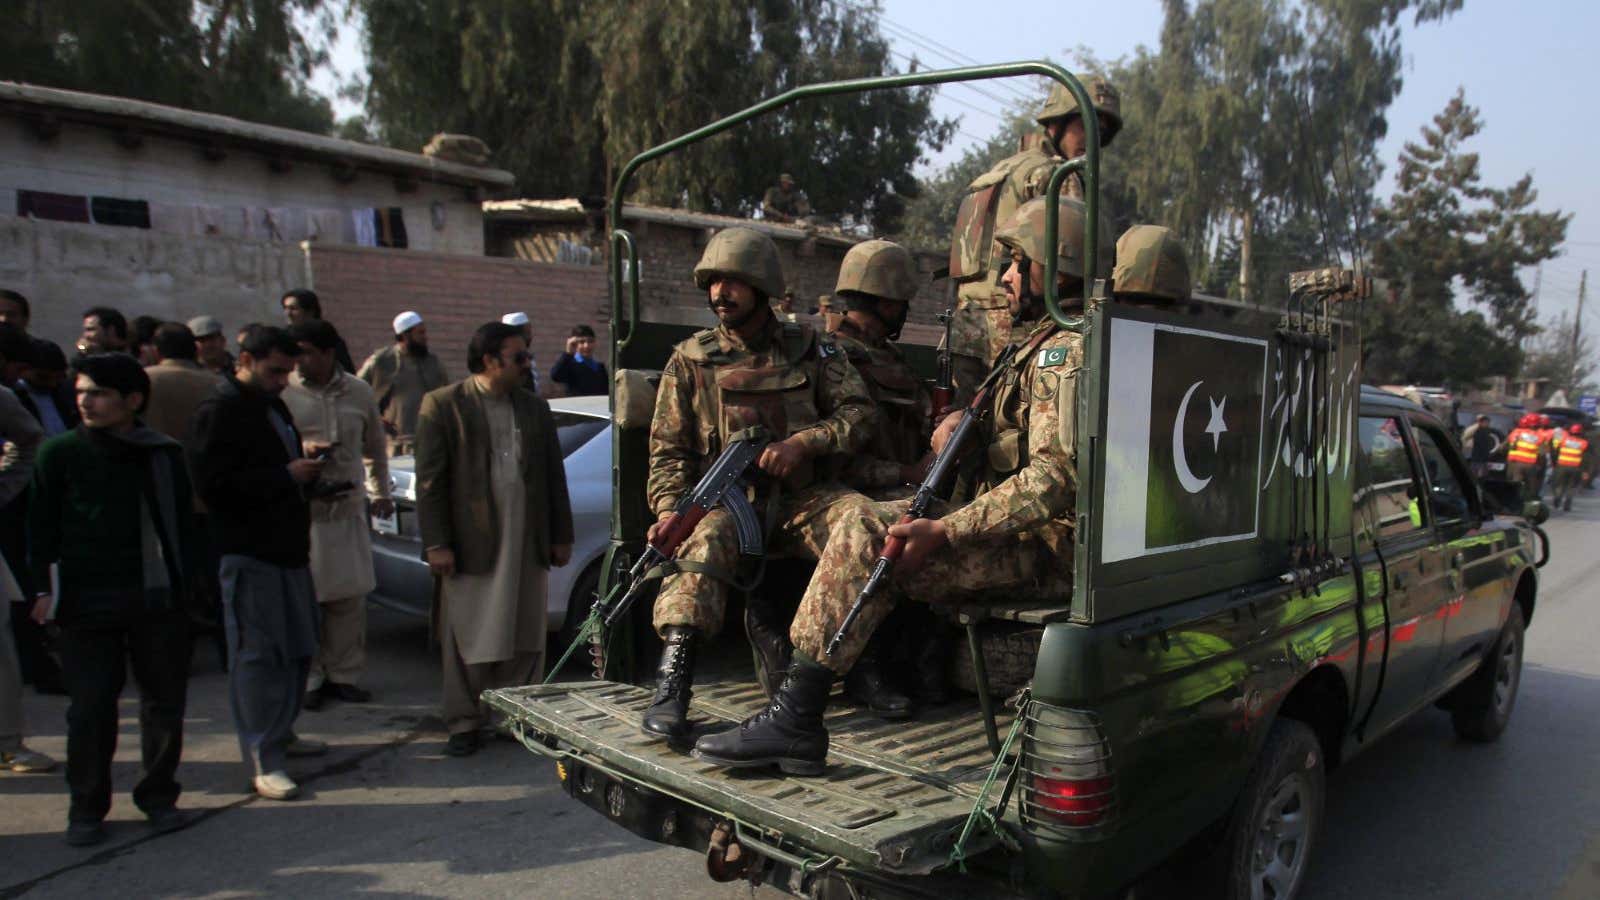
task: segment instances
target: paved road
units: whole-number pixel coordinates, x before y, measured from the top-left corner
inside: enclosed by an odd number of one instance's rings
[[[425,629],[417,623],[375,609],[370,642],[377,702],[366,706],[337,705],[303,716],[301,732],[333,742],[331,755],[295,769],[309,796],[280,805],[249,797],[228,721],[223,681],[210,646],[197,651],[184,766],[184,805],[207,811],[206,819],[184,833],[151,837],[127,795],[137,771],[136,708],[126,699],[110,843],[84,852],[61,844],[66,795],[59,775],[0,777],[0,899],[17,896],[342,897],[357,893],[413,897],[747,897],[747,889],[709,883],[695,854],[640,841],[562,796],[550,766],[510,742],[495,742],[469,761],[444,757],[436,716],[436,664],[424,647]],[[1577,511],[1550,523],[1554,560],[1542,573],[1541,598],[1529,634],[1522,692],[1511,729],[1500,743],[1485,747],[1456,741],[1444,713],[1427,712],[1333,775],[1325,836],[1307,900],[1354,898],[1600,897],[1600,701],[1600,497],[1590,496]],[[29,697],[27,710],[36,748],[64,757],[62,698]]]

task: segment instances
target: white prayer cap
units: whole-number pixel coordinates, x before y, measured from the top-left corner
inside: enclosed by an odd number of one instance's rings
[[[395,317],[393,321],[393,330],[396,335],[400,335],[419,325],[423,324],[423,318],[416,311],[405,311]]]
[[[529,324],[529,317],[523,312],[512,312],[504,315],[501,320],[503,324],[519,327],[525,326]]]

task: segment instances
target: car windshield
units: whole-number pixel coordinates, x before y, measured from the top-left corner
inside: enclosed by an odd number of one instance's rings
[[[597,434],[604,430],[608,420],[598,417],[568,412],[553,411],[552,415],[558,430],[558,436],[563,458],[569,457]]]

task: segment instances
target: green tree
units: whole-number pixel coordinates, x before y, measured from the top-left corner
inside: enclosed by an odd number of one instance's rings
[[[1378,167],[1374,150],[1387,131],[1385,112],[1401,88],[1400,19],[1409,12],[1413,22],[1437,21],[1460,7],[1458,0],[1166,0],[1159,53],[1143,48],[1110,70],[1123,93],[1126,123],[1106,179],[1130,199],[1133,217],[1174,227],[1184,238],[1205,282],[1220,287],[1207,271],[1213,248],[1237,245],[1232,295],[1256,299],[1281,288],[1281,273],[1362,254],[1358,235],[1367,218]]]
[[[327,62],[326,46],[337,27],[336,11],[322,0],[19,0],[7,14],[8,28],[0,31],[0,78],[139,99],[321,133],[328,133],[335,123],[330,102],[309,88],[310,76]]]
[[[370,65],[367,112],[386,141],[414,146],[441,129],[471,133],[488,142],[498,163],[516,173],[521,191],[533,196],[604,196],[617,169],[637,152],[789,88],[817,81],[893,72],[874,9],[817,0],[706,0],[700,3],[637,4],[611,0],[361,0]],[[877,231],[895,231],[907,197],[918,189],[910,170],[926,152],[942,147],[954,127],[931,116],[929,90],[871,93],[798,104],[642,169],[631,196],[637,200],[738,215],[750,213],[781,170],[793,172],[819,212],[869,221]]]
[[[1483,128],[1480,116],[1459,91],[1414,142],[1408,142],[1400,155],[1394,196],[1375,211],[1374,273],[1392,283],[1393,304],[1374,304],[1366,326],[1371,372],[1391,381],[1440,382],[1466,387],[1490,375],[1515,373],[1520,359],[1519,344],[1536,331],[1529,295],[1517,270],[1556,256],[1571,215],[1534,210],[1537,195],[1528,174],[1506,189],[1483,185],[1477,156],[1463,146]],[[1442,344],[1467,346],[1468,352],[1447,355],[1451,366],[1438,376],[1426,377],[1420,373],[1438,371]]]

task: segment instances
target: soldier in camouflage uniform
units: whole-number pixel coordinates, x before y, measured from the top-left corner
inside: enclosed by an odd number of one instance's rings
[[[999,278],[1009,259],[1001,247],[992,240],[991,231],[999,224],[1007,221],[1024,202],[1044,194],[1051,174],[1063,161],[1083,155],[1086,148],[1084,128],[1075,97],[1063,85],[1055,84],[1037,119],[1043,130],[1041,142],[1004,160],[969,185],[952,233],[951,276],[961,281],[950,337],[957,400],[967,397],[988,372],[989,364],[1008,343],[1021,343],[1028,327],[1013,322]],[[1095,106],[1099,118],[1101,147],[1109,147],[1122,124],[1119,93],[1101,76],[1080,77]],[[1062,185],[1062,195],[1083,200],[1084,188],[1081,174],[1075,173]]]
[[[788,773],[815,774],[823,770],[829,740],[821,715],[834,676],[848,673],[900,592],[927,601],[974,603],[1026,595],[1057,599],[1070,592],[1077,473],[1075,459],[1077,382],[1082,356],[1082,338],[1043,316],[1043,258],[1056,254],[1062,296],[1070,295],[1090,274],[1083,256],[1084,204],[1061,197],[1058,246],[1044,246],[1045,201],[1041,198],[1023,205],[995,235],[1013,259],[1002,281],[1014,315],[1035,323],[1021,352],[1005,372],[992,401],[992,418],[984,433],[982,493],[968,505],[938,518],[899,524],[909,501],[876,504],[872,512],[834,530],[790,629],[795,650],[787,678],[769,707],[732,729],[700,738],[693,753],[699,759],[734,767],[776,765]],[[889,533],[908,542],[895,575],[895,590],[882,591],[869,602],[833,657],[824,650],[861,590]],[[943,422],[933,439],[936,450],[954,427],[954,417]],[[1107,237],[1098,270],[1108,271],[1112,250]]]
[[[778,322],[768,300],[783,293],[784,283],[778,252],[769,237],[749,228],[723,229],[708,244],[693,274],[720,324],[677,345],[662,374],[651,429],[647,499],[659,521],[650,528],[649,539],[737,433],[759,424],[776,437],[758,459],[758,509],[775,498],[775,528],[769,538],[775,551],[816,559],[836,521],[861,515],[868,500],[836,483],[818,480],[820,457],[857,451],[868,443],[877,414],[861,378],[833,343],[807,326]],[[737,534],[731,516],[720,508],[707,515],[679,549],[675,573],[665,579],[654,607],[654,625],[665,642],[655,696],[642,721],[646,734],[679,738],[685,729],[697,642],[721,629],[729,585],[738,564]]]
[[[1113,272],[1113,290],[1116,301],[1144,305],[1152,305],[1188,300],[1191,292],[1190,273],[1185,250],[1173,230],[1164,227],[1149,225],[1134,225],[1118,239],[1116,247],[1116,263]]]
[[[931,395],[896,344],[918,286],[914,260],[906,249],[889,241],[875,240],[856,245],[844,256],[834,292],[845,313],[834,317],[829,334],[862,376],[877,406],[880,418],[871,444],[846,462],[839,476],[845,484],[881,501],[909,497],[912,485],[922,480],[932,459],[929,453]],[[902,719],[911,715],[911,698],[900,691],[886,674],[884,663],[892,648],[887,634],[875,638],[846,678],[845,690],[848,697],[885,719]],[[917,640],[912,652],[938,652],[929,646],[930,623],[906,620],[895,631]],[[918,671],[919,697],[929,692],[922,687],[933,678]],[[933,669],[942,677],[943,666]]]

